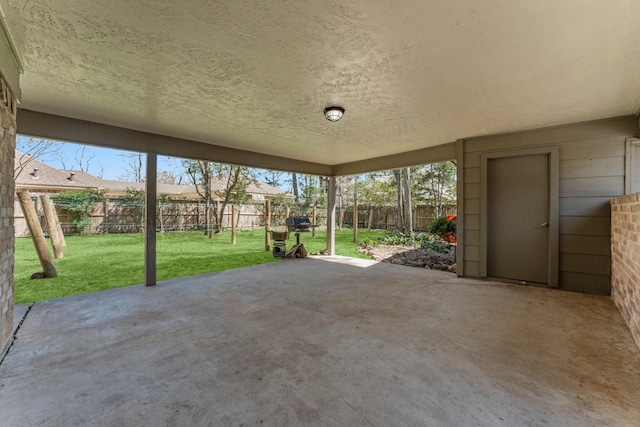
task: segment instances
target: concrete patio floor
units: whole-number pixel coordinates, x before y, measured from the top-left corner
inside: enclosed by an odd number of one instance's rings
[[[0,424],[4,426],[70,425],[132,426],[197,425],[225,426],[282,425],[381,426],[561,425],[565,426],[640,425],[640,353],[621,317],[608,297],[461,279],[447,273],[339,257],[312,258],[292,260],[161,283],[152,289],[137,286],[36,303],[26,316],[14,344],[0,367]]]

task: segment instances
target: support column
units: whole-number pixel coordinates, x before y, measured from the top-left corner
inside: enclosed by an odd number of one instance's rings
[[[335,217],[336,213],[336,205],[337,183],[335,176],[330,176],[327,185],[328,194],[327,213],[327,252],[328,255],[335,255],[335,231],[336,221]]]
[[[353,220],[353,239],[354,243],[358,243],[358,214],[359,210],[358,201],[358,194],[357,185],[358,177],[357,174],[354,178],[354,201],[353,216],[352,214]]]
[[[157,154],[148,152],[146,162],[146,175],[145,182],[146,186],[145,209],[145,217],[146,215],[145,226],[145,286],[152,286],[156,285],[156,219],[157,214],[156,210],[157,194]]]
[[[14,196],[15,189],[14,172],[14,165],[16,134],[17,124],[16,120],[17,102],[3,77],[4,69],[0,69],[0,361],[8,348],[13,331],[14,283]],[[0,44],[3,39],[0,35]]]

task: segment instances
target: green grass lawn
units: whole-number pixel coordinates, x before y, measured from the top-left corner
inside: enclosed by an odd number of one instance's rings
[[[118,235],[68,236],[63,258],[54,261],[59,277],[52,279],[30,280],[31,274],[42,269],[30,238],[17,238],[15,244],[15,303],[18,304],[138,284],[144,282],[144,236],[140,234],[122,234]],[[157,277],[158,281],[278,261],[271,252],[264,250],[264,230],[238,232],[236,245],[230,245],[230,231],[207,240],[201,232],[157,234]],[[352,230],[336,231],[336,254],[362,258],[368,257],[356,250]],[[301,234],[301,241],[310,253],[316,253],[326,247],[326,233],[318,231],[314,239],[310,233]],[[359,239],[383,237],[385,232],[359,230]],[[289,250],[296,242],[293,234],[287,244]]]

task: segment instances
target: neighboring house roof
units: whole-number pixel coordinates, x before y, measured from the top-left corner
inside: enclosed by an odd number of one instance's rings
[[[145,182],[129,182],[103,179],[82,171],[66,170],[60,170],[52,167],[26,154],[16,151],[15,162],[15,169],[19,172],[16,177],[16,189],[41,190],[54,190],[89,189],[104,190],[108,193],[115,194],[124,193],[129,189],[145,191]],[[157,193],[181,196],[185,198],[199,198],[195,185],[182,185],[157,183]],[[285,192],[266,183],[257,181],[247,186],[247,193],[251,195],[254,200],[264,200],[264,196],[271,196]],[[226,188],[227,176],[223,176],[212,180],[211,187],[214,193],[220,192]]]
[[[68,189],[99,188],[98,183],[101,179],[88,174],[82,173],[75,171],[65,171],[54,168],[26,154],[16,151],[15,161],[14,163],[17,174],[15,178],[16,188],[21,189],[30,189],[34,188],[49,189]]]

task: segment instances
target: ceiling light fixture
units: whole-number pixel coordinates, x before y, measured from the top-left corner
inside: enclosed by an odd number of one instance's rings
[[[343,108],[335,106],[331,106],[333,107],[328,107],[324,109],[324,114],[327,120],[331,121],[332,122],[336,122],[340,120],[342,118],[345,111]]]

